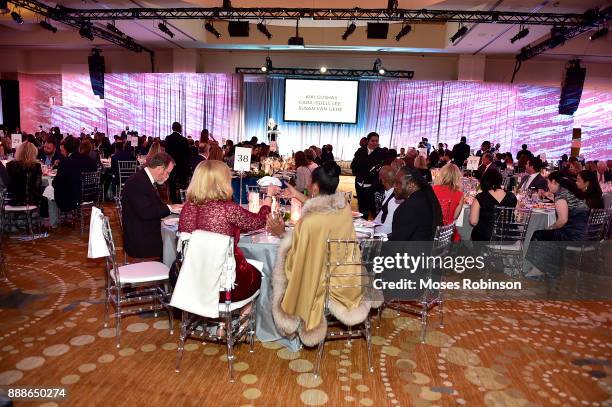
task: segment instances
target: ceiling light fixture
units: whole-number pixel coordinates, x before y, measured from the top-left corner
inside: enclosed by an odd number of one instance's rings
[[[21,15],[18,13],[14,11],[10,13],[12,18],[17,24],[21,25],[25,22],[24,21]]]
[[[396,41],[400,41],[400,39],[410,33],[412,28],[411,25],[407,24],[405,25],[404,25],[400,31],[396,36]]]
[[[0,3],[0,14],[7,14],[11,11],[8,8],[8,1],[6,0],[1,0]]]
[[[91,29],[91,26],[84,25],[79,29],[79,33],[82,38],[85,38],[91,41],[95,40],[94,39],[94,36]]]
[[[171,38],[173,38],[175,34],[169,29],[165,23],[166,22],[160,22],[158,25],[158,29]]]
[[[351,22],[349,26],[346,29],[346,30],[342,36],[342,39],[345,40],[356,30],[356,24],[353,22]]]
[[[324,66],[323,65],[320,69],[320,72],[324,74],[325,73],[327,72],[327,68]]]
[[[127,35],[124,33],[115,26],[115,22],[111,23],[108,23],[106,26],[107,29],[112,32],[122,37]]]
[[[221,35],[215,28],[214,25],[210,22],[206,22],[204,26],[206,30],[212,34],[218,39],[222,36]]]
[[[48,22],[44,20],[39,23],[41,27],[49,31],[51,31],[54,33],[58,32],[57,31],[57,28],[52,25]]]
[[[514,36],[509,40],[511,41],[509,42],[514,43],[526,37],[529,33],[529,29],[527,28],[523,28]]]
[[[467,33],[468,29],[468,27],[467,26],[463,26],[458,29],[458,30],[450,39],[452,43],[455,43],[458,39],[462,37]]]
[[[258,31],[259,31],[268,38],[268,40],[272,38],[272,35],[267,28],[267,26],[262,22],[261,22],[257,24],[257,27]]]
[[[261,70],[264,72],[268,72],[268,71],[273,69],[273,67],[272,62],[270,57],[266,57],[266,61],[265,65],[261,67]]]
[[[299,36],[299,19],[296,19],[296,32],[294,37],[290,37],[288,41],[288,46],[293,46],[304,47],[304,38]]]
[[[603,27],[596,31],[589,37],[590,41],[593,41],[600,38],[604,37],[608,34],[609,30],[607,27]]]

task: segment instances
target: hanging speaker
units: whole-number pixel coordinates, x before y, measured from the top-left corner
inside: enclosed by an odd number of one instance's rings
[[[104,80],[105,66],[104,57],[100,55],[100,50],[96,49],[93,49],[91,54],[88,58],[90,79],[92,88],[94,95],[98,96],[102,99],[104,99]]]
[[[389,24],[387,23],[367,23],[367,39],[386,39],[388,34]]]
[[[586,68],[581,68],[579,60],[571,60],[567,69],[564,80],[562,84],[561,93],[559,104],[559,114],[568,115],[573,115],[579,106],[586,74]]]
[[[231,37],[249,37],[249,21],[230,21],[228,24],[228,32]]]

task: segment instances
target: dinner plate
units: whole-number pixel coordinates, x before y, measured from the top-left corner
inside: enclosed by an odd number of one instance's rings
[[[179,218],[173,217],[174,218],[170,218],[164,219],[163,223],[168,226],[174,226],[178,225],[179,222]]]
[[[178,214],[180,214],[182,209],[183,208],[172,208],[171,211],[171,213]]]
[[[352,212],[352,217],[355,218],[359,218],[363,216],[363,214],[359,212],[353,211]]]

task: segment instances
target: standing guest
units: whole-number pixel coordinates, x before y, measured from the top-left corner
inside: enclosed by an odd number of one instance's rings
[[[428,182],[427,183],[418,170],[414,168],[406,168],[399,171],[396,177],[394,190],[396,198],[404,200],[395,211],[392,224],[392,231],[389,241],[432,241],[435,235],[436,227],[442,225],[443,220],[441,208],[432,188]]]
[[[63,143],[63,147],[66,152],[66,158],[59,163],[57,174],[53,181],[54,193],[55,200],[60,210],[64,212],[76,209],[81,199],[81,180],[83,172],[93,172],[97,170],[97,163],[89,157],[81,154],[78,151],[80,143],[75,137],[67,136]]]
[[[579,198],[584,199],[587,205],[591,209],[604,209],[604,203],[600,183],[598,182],[596,172],[584,170],[577,174],[576,186],[578,190],[577,195]]]
[[[470,155],[471,149],[470,151],[470,146],[466,142],[466,137],[462,136],[459,143],[454,145],[452,151],[452,155],[454,163],[460,168],[462,168],[465,162]]]
[[[461,214],[464,203],[464,195],[462,191],[462,187],[461,180],[462,174],[458,167],[453,163],[449,163],[441,168],[435,180],[435,184],[433,190],[440,204],[443,218],[443,225],[448,225],[454,222]],[[456,226],[455,228],[452,240],[456,242],[462,240]]]
[[[234,238],[234,255],[236,263],[236,274],[235,285],[232,291],[232,301],[239,301],[250,297],[259,289],[261,282],[261,274],[256,268],[249,264],[238,246],[241,233],[253,231],[265,227],[271,204],[270,197],[266,198],[257,214],[251,212],[232,201],[231,170],[222,161],[208,160],[198,165],[187,191],[186,202],[181,212],[178,231],[190,233],[196,230],[201,230],[230,236]],[[225,292],[220,292],[220,302],[225,301]]]
[[[416,168],[421,175],[428,183],[432,183],[432,176],[430,171],[428,168],[427,164],[427,160],[424,156],[420,155],[415,158],[414,164],[414,168]]]
[[[430,168],[436,168],[438,165],[440,161],[440,156],[438,152],[438,150],[433,150],[429,155],[426,160],[427,167]]]
[[[182,127],[180,123],[174,121],[172,128],[173,133],[167,136],[165,140],[165,150],[173,159],[176,164],[169,178],[169,192],[171,201],[176,204],[181,202],[179,194],[179,190],[187,187],[188,180],[190,172],[190,166],[191,162],[189,145],[186,138],[182,134]]]
[[[192,172],[193,173],[200,162],[206,160],[209,154],[210,146],[208,143],[200,143],[200,144],[198,148],[198,155],[193,158],[191,166]]]
[[[608,166],[603,160],[599,160],[597,163],[596,172],[597,177],[596,177],[598,182],[602,185],[607,182],[611,182],[612,180],[612,169],[608,169],[609,164]],[[609,160],[607,164],[612,163],[612,160]]]
[[[158,153],[150,158],[146,163],[144,169],[138,171],[130,176],[123,187],[122,201],[123,239],[125,250],[128,255],[135,258],[152,258],[161,259],[163,252],[161,233],[161,219],[169,215],[172,208],[178,208],[182,205],[167,206],[162,200],[155,184],[161,185],[165,183],[174,167],[174,162],[171,156],[165,153]]]
[[[497,171],[485,171],[480,181],[480,187],[482,191],[476,195],[471,206],[469,221],[473,228],[471,235],[471,241],[490,241],[493,230],[495,211],[495,206],[512,207],[516,207],[517,203],[517,197],[511,192],[507,192],[502,188],[503,180],[502,175]]]
[[[321,159],[322,163],[324,163],[328,161],[334,161],[333,148],[331,144],[326,144],[328,145],[324,145],[322,150]]]
[[[577,197],[580,193],[574,182],[559,171],[554,171],[548,175],[548,192],[542,194],[555,201],[556,221],[545,230],[537,230],[533,233],[526,257],[532,266],[526,277],[536,279],[540,279],[546,274],[553,278],[559,275],[561,267],[563,245],[551,242],[580,241],[584,239],[589,215],[589,208],[585,201]]]
[[[8,177],[8,187],[7,191],[12,195],[11,204],[17,206],[29,204],[32,205],[40,205],[42,196],[42,172],[41,165],[37,160],[37,148],[31,143],[27,141],[19,146],[15,155],[15,159],[7,163],[6,170]],[[29,177],[29,184],[25,183]]]
[[[61,154],[56,147],[54,138],[50,137],[45,141],[42,149],[38,155],[38,160],[44,165],[51,167],[57,167],[60,161],[64,158]]]
[[[523,144],[521,147],[521,149],[518,153],[517,151],[516,159],[520,161],[521,157],[525,156],[528,158],[532,156],[533,154],[526,148],[528,148],[527,144]]]
[[[203,129],[201,132],[200,136],[200,140],[199,140],[201,144],[208,144],[209,142],[209,130],[207,129]]]
[[[400,149],[399,158],[403,159],[404,158],[406,153],[406,149],[403,147],[401,148]]]
[[[375,199],[374,194],[376,190],[378,179],[378,171],[384,161],[385,157],[383,152],[379,145],[379,135],[375,132],[370,132],[366,138],[367,145],[358,149],[355,154],[351,164],[351,169],[354,176],[355,174],[355,186],[359,209],[365,219],[369,219],[370,216],[375,216]]]
[[[540,174],[542,167],[542,161],[537,157],[532,156],[528,158],[526,165],[526,171],[527,175],[522,178],[519,184],[519,189],[524,192],[530,189],[541,191],[547,191],[547,182],[545,178]]]
[[[477,156],[481,157],[486,154],[491,154],[490,148],[491,150],[491,145],[490,141],[483,141],[482,145],[481,143],[481,148],[476,153]]]
[[[379,173],[380,182],[384,189],[384,195],[381,209],[374,220],[374,223],[380,226],[376,226],[376,232],[388,234],[392,233],[392,224],[395,211],[398,206],[400,201],[397,200],[394,192],[395,178],[397,171],[390,166],[383,166]]]

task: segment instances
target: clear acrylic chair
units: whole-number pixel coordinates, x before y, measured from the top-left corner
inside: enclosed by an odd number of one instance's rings
[[[91,213],[92,206],[100,205],[100,174],[97,170],[92,172],[83,172],[81,175],[81,197],[77,209],[80,220],[81,237],[83,235],[85,226],[85,213],[88,209]]]
[[[116,196],[115,198],[114,196],[115,206],[115,210],[118,221],[119,221],[120,229],[123,234],[123,229],[122,208],[121,196]],[[125,266],[128,262],[127,261],[127,252],[125,251],[125,247],[123,247],[124,262],[123,263]]]
[[[366,239],[360,240],[334,239],[328,238],[326,248],[325,273],[324,316],[327,322],[327,332],[325,338],[318,344],[317,355],[313,375],[319,376],[321,363],[323,356],[325,342],[329,340],[347,339],[348,343],[352,345],[352,338],[365,338],[367,350],[368,371],[373,373],[372,354],[371,329],[370,312],[365,319],[355,326],[346,326],[331,314],[330,307],[330,296],[332,290],[343,289],[361,289],[362,301],[368,301],[374,295],[373,280],[374,276],[371,268],[375,258],[380,252],[382,244],[382,239]],[[345,269],[348,267],[353,268],[358,267],[360,272],[352,272]]]
[[[161,262],[150,261],[120,266],[117,264],[115,246],[108,217],[103,217],[102,233],[109,254],[106,258],[106,282],[105,297],[104,326],[108,327],[109,309],[113,305],[116,324],[116,347],[120,348],[121,321],[123,316],[153,311],[157,317],[157,311],[164,310],[168,313],[169,332],[173,335],[173,313],[168,301],[169,295],[167,289],[169,268]],[[90,240],[95,236],[90,227]]]
[[[139,165],[138,161],[134,160],[127,161],[118,161],[119,179],[117,185],[117,196],[121,196],[123,187],[128,178],[137,171]]]
[[[225,289],[225,301],[218,304],[218,317],[212,317],[182,310],[181,326],[176,358],[175,372],[180,372],[185,342],[190,338],[196,338],[202,341],[220,344],[225,344],[227,352],[228,369],[230,382],[235,382],[234,362],[235,356],[234,345],[248,341],[250,353],[254,352],[255,319],[256,313],[256,301],[259,295],[259,290],[246,299],[238,301],[232,301],[231,289]],[[222,250],[212,250],[208,253],[201,253],[202,256],[217,257],[222,267],[217,271],[222,281],[235,263],[233,238],[219,235],[219,241],[227,239],[227,246]],[[179,273],[177,284],[174,291],[172,305],[178,308],[192,308],[187,306],[174,304],[175,296],[180,296],[180,304],[186,304],[190,301],[184,297],[185,293],[179,291],[178,287],[181,279],[191,277],[183,273]],[[183,243],[183,268],[187,260],[187,252],[191,243]],[[246,260],[261,272],[263,265],[260,261]],[[244,313],[244,309],[250,305],[250,310]],[[220,334],[219,329],[223,329],[225,334]],[[197,285],[196,281],[192,282],[187,283]],[[210,232],[205,232],[211,235],[217,235]],[[213,270],[206,270],[207,273]]]
[[[388,308],[396,311],[417,315],[421,320],[421,343],[425,343],[427,329],[429,321],[430,311],[433,307],[438,306],[439,324],[440,328],[444,326],[443,302],[442,291],[438,289],[425,289],[419,294],[420,299],[416,301],[404,301],[394,300],[384,303],[379,310],[378,318],[380,327],[380,321],[383,308]],[[451,242],[455,227],[454,223],[437,227],[432,244],[431,256],[444,257],[450,252]],[[439,281],[443,281],[443,270],[436,270],[428,269],[423,279],[426,280]]]
[[[32,202],[32,191],[36,187],[30,173],[26,173],[25,192],[25,200],[24,205],[13,205],[11,202],[13,197],[10,193],[6,192],[3,202],[3,218],[11,227],[18,216],[23,214],[26,224],[26,231],[28,234],[29,240],[33,240],[35,237],[33,224],[36,217],[37,221],[38,230],[40,233],[41,227],[41,219],[39,206]]]
[[[6,192],[4,189],[0,189],[0,274],[3,281],[8,279],[6,271],[6,260],[4,246],[4,222],[5,224],[4,216],[4,203]]]
[[[524,244],[532,213],[530,208],[495,206],[494,211],[493,231],[491,236],[490,243],[484,246],[485,253],[490,257],[492,264],[503,267],[503,271],[509,270],[512,277],[522,275],[523,271]]]

